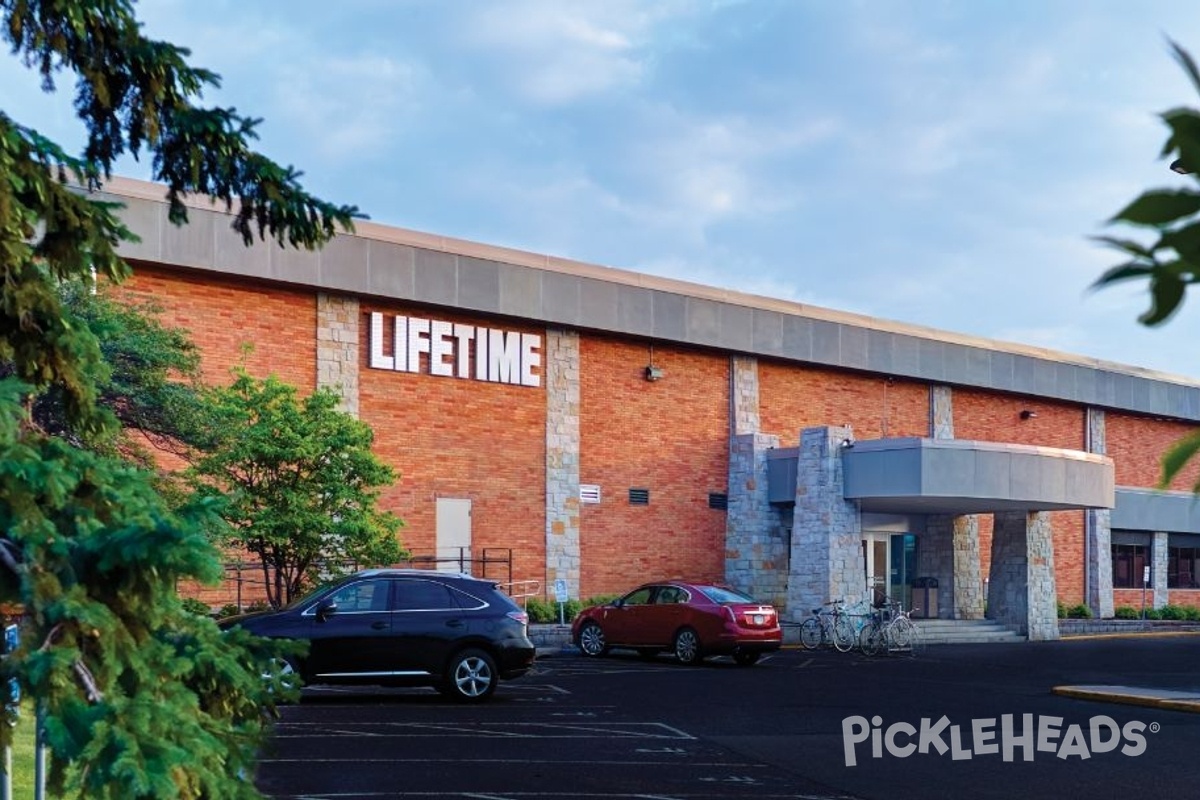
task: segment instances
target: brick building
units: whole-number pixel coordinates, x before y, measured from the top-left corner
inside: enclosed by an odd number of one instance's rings
[[[118,178],[105,189],[142,241],[122,250],[136,270],[127,288],[163,305],[165,322],[187,328],[202,351],[206,380],[223,381],[236,363],[302,387],[334,386],[348,409],[375,429],[377,453],[402,475],[381,501],[404,519],[403,544],[416,554],[511,552],[511,578],[549,587],[562,580],[572,598],[615,593],[650,577],[679,575],[727,582],[780,605],[791,620],[833,596],[854,600],[878,592],[912,599],[913,586],[937,582],[937,616],[948,618],[994,617],[1036,639],[1057,637],[1055,602],[1090,605],[1099,616],[1140,600],[1146,566],[1153,604],[1200,605],[1200,514],[1187,491],[1193,472],[1167,492],[1153,491],[1162,450],[1200,422],[1200,383],[1147,370],[367,223],[314,254],[262,244],[246,249],[221,210],[197,200],[186,228],[169,225],[161,187]]]

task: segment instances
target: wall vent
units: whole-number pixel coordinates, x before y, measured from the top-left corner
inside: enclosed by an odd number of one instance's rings
[[[708,506],[710,509],[723,510],[728,510],[728,495],[724,493],[709,492],[708,497]]]
[[[579,489],[579,495],[581,503],[590,504],[599,504],[601,501],[601,490],[599,485],[591,484],[580,484]]]
[[[645,488],[631,488],[629,491],[629,503],[632,505],[648,505],[650,500],[650,490]]]

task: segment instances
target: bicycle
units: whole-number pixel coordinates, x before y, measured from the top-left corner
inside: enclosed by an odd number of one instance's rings
[[[840,652],[848,652],[854,645],[855,635],[845,611],[843,600],[825,602],[822,607],[812,609],[812,615],[802,623],[800,633],[801,644],[807,649],[813,650],[829,643]]]
[[[860,648],[866,655],[876,655],[883,651],[915,653],[920,643],[920,630],[910,618],[915,609],[904,610],[902,602],[887,600],[882,608],[877,611],[872,622],[862,629],[859,639]]]

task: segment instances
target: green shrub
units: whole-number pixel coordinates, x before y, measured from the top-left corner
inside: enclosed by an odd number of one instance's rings
[[[1139,610],[1129,606],[1119,606],[1114,611],[1114,616],[1116,619],[1131,620],[1140,619],[1141,615]]]
[[[208,616],[211,612],[210,606],[196,598],[190,597],[186,597],[182,599],[182,605],[185,611],[201,616]]]
[[[233,616],[239,615],[243,611],[235,604],[231,603],[223,606],[217,611],[216,616],[218,619],[222,619]]]
[[[1068,616],[1067,610],[1067,606],[1061,601],[1057,601],[1057,614],[1058,618],[1062,619]]]
[[[1186,618],[1186,614],[1183,608],[1181,607],[1168,604],[1160,609],[1161,619],[1166,620],[1182,620]]]
[[[1147,608],[1145,612],[1145,618],[1149,620],[1162,620],[1162,613],[1161,609]]]
[[[556,624],[560,622],[560,604],[550,599],[536,598],[528,598],[525,603],[525,609],[529,616],[530,624]],[[584,600],[572,599],[561,605],[561,620],[565,623],[570,623],[584,608],[609,602],[620,595],[603,595]]]
[[[525,609],[529,617],[529,622],[538,624],[558,622],[558,609],[556,604],[544,599],[535,597],[533,598],[527,598],[525,602]]]
[[[1193,606],[1183,606],[1185,619],[1192,621],[1200,621],[1200,608]]]
[[[1081,603],[1067,609],[1067,617],[1074,619],[1090,619],[1093,615],[1089,606],[1085,604]]]

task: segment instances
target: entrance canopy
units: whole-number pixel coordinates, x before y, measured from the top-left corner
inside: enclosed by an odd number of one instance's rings
[[[1114,463],[1108,457],[1063,449],[955,439],[899,438],[844,443],[842,457],[845,500],[857,500],[861,509],[867,512],[959,515],[1013,511],[1025,512],[1114,507]],[[794,502],[797,448],[773,451],[768,457],[770,501]]]

